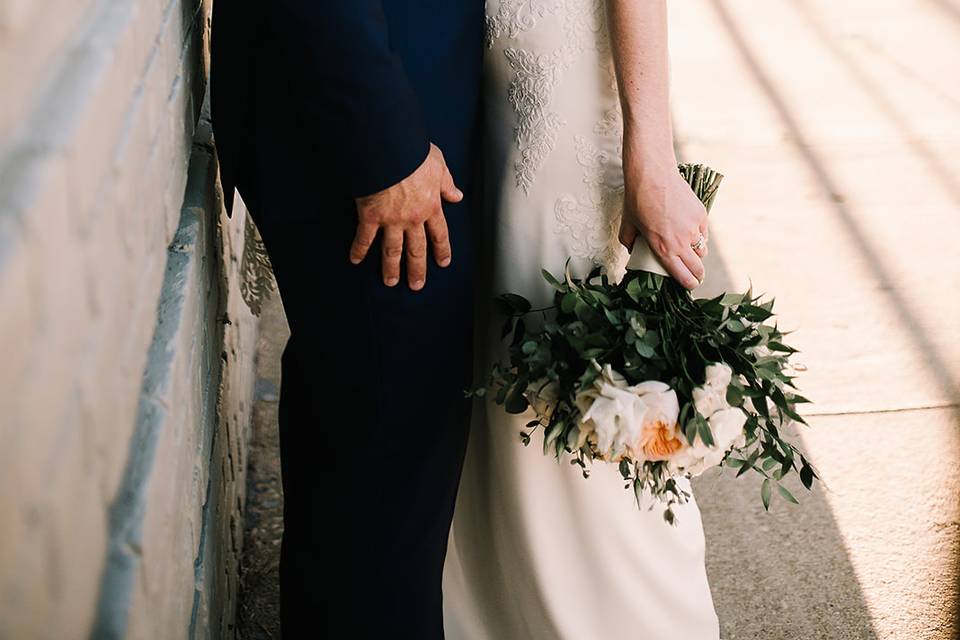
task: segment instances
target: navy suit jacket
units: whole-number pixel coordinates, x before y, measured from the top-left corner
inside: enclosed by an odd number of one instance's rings
[[[412,173],[427,156],[430,141],[440,146],[459,186],[466,191],[472,176],[482,52],[483,0],[216,0],[213,11],[211,93],[213,123],[224,186],[229,200],[235,185],[253,210],[282,183],[305,183],[346,207],[356,197],[382,190]]]

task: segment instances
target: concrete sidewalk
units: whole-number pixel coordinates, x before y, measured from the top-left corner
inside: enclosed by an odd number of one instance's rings
[[[790,337],[807,369],[799,380],[802,392],[813,400],[802,442],[826,480],[827,491],[797,492],[801,507],[776,500],[769,515],[763,512],[755,479],[704,479],[696,484],[708,538],[708,567],[725,639],[865,638],[943,640],[958,637],[957,613],[960,536],[960,228],[960,8],[948,0],[685,0],[670,4],[673,99],[677,132],[684,160],[709,164],[727,175],[712,214],[708,277],[701,293],[747,288],[776,295],[781,328],[797,330]]]

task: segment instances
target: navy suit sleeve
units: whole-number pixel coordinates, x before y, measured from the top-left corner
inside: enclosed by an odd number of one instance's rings
[[[371,194],[395,184],[411,174],[426,159],[430,144],[416,96],[399,58],[391,49],[387,24],[380,0],[275,0],[266,13],[275,23],[276,30],[299,55],[304,71],[301,82],[314,83],[311,93],[317,97],[318,116],[325,121],[332,147],[329,151],[347,190],[354,197]]]

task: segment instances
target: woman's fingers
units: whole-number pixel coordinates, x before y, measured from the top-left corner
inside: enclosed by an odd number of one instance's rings
[[[691,247],[681,251],[678,257],[687,269],[690,274],[695,278],[695,282],[691,283],[693,286],[683,283],[688,289],[692,289],[701,284],[705,276],[705,269],[702,260]]]
[[[631,222],[624,217],[621,221],[619,236],[619,240],[628,250],[632,250],[635,241],[637,236],[637,229]]]
[[[709,228],[706,216],[701,222],[699,226],[699,233],[703,236],[703,240],[701,249],[695,252],[702,258],[708,254]]]
[[[382,250],[382,270],[383,280],[386,285],[391,287],[398,284],[400,277],[400,265],[403,252],[404,232],[400,227],[392,226],[383,227]]]
[[[661,261],[663,265],[674,279],[678,281],[683,286],[688,289],[692,289],[699,285],[698,281],[678,255],[672,255]]]
[[[705,235],[701,232],[700,236],[690,245],[692,249],[701,259],[705,257],[708,253],[708,245],[707,240]]]

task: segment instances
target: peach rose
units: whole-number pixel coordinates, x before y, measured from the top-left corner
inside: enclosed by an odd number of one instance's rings
[[[641,432],[631,448],[632,457],[637,460],[656,461],[669,459],[682,449],[686,448],[687,444],[678,425],[679,411],[679,404],[675,391],[663,382],[655,381],[646,381],[630,388],[644,401],[647,408],[641,423]]]

